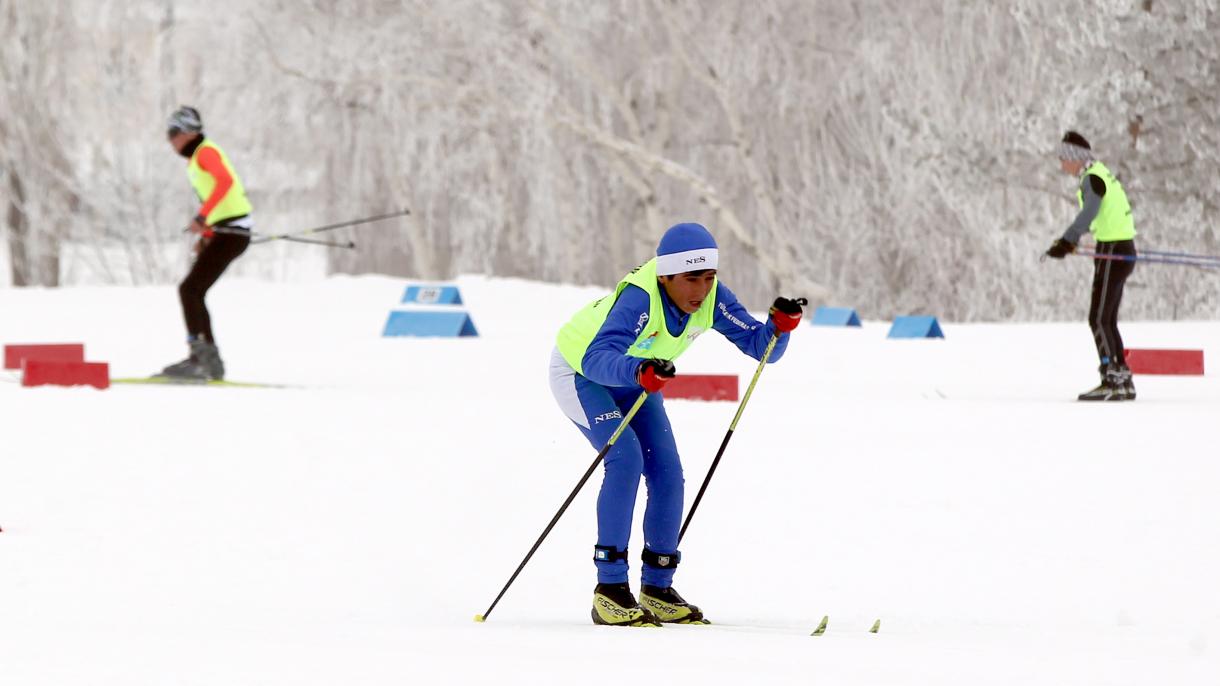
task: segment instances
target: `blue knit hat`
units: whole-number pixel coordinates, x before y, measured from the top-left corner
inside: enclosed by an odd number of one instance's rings
[[[663,276],[708,269],[717,269],[718,261],[718,249],[714,238],[706,228],[696,223],[681,223],[673,226],[666,231],[658,245],[656,263],[658,276]]]

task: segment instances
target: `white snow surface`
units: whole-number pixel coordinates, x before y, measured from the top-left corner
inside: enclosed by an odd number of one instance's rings
[[[1073,397],[1096,382],[1095,360],[1086,323],[945,325],[946,340],[887,340],[883,321],[856,330],[801,326],[781,362],[765,370],[686,538],[675,586],[716,624],[645,630],[596,627],[590,621],[597,473],[484,624],[475,623],[596,454],[550,397],[545,371],[557,326],[601,290],[469,276],[457,280],[481,337],[465,339],[385,339],[379,331],[408,282],[370,275],[291,283],[223,279],[208,299],[230,379],[289,384],[281,389],[161,387],[21,388],[8,373],[0,394],[0,685],[485,684],[673,682],[699,684],[1220,684],[1220,462],[1217,449],[1218,377],[1137,377],[1139,401],[1119,404],[1078,404]],[[113,376],[146,375],[184,355],[180,315],[173,287],[0,290],[0,343],[83,341],[89,359],[111,363]],[[698,489],[737,405],[669,400],[667,404],[686,469],[688,503]],[[1128,347],[1204,348],[1211,361],[1220,355],[1220,323],[1123,323]],[[677,365],[679,372],[738,373],[743,391],[756,365],[719,336],[707,335]],[[631,551],[635,587],[644,496],[641,491]],[[808,635],[824,613],[832,619],[825,637]]]

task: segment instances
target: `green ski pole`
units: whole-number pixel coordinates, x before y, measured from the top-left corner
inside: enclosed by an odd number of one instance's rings
[[[680,543],[706,491],[716,469],[734,432],[738,422],[761,374],[778,341],[780,334],[777,330],[769,342],[750,383],[740,403],[736,413],[692,505],[690,510],[680,530],[679,539]]]

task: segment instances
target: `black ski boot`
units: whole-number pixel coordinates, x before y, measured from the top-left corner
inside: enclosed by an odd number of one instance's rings
[[[673,587],[663,588],[647,585],[641,585],[640,601],[643,606],[654,613],[661,622],[684,624],[711,624],[704,616],[699,608],[686,602]]]
[[[224,368],[217,349],[215,345],[202,339],[189,339],[190,353],[188,358],[164,368],[158,376],[184,380],[205,381],[212,379],[223,379],[224,373]]]
[[[209,379],[216,380],[223,380],[225,373],[224,365],[219,353],[218,347],[214,343],[206,342],[200,353],[200,362],[208,376]]]
[[[592,616],[593,622],[598,625],[640,627],[661,627],[660,621],[648,610],[640,606],[632,594],[628,583],[614,584],[599,584],[595,588],[593,601]]]
[[[202,378],[201,373],[196,360],[192,356],[168,366],[154,376],[173,378]]]
[[[1136,390],[1133,381],[1133,375],[1129,367],[1124,363],[1118,365],[1118,373],[1123,382],[1123,387],[1125,395],[1125,400],[1136,400]]]
[[[1125,389],[1125,381],[1118,367],[1113,365],[1104,365],[1098,368],[1101,375],[1101,382],[1097,387],[1078,396],[1079,401],[1122,401],[1127,399],[1127,393]]]

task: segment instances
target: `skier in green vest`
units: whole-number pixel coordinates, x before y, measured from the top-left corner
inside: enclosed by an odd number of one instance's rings
[[[605,458],[604,478],[597,504],[598,537],[593,551],[598,583],[594,590],[592,617],[596,624],[623,626],[659,626],[660,622],[707,624],[699,608],[686,602],[671,585],[681,555],[677,548],[683,505],[684,478],[674,435],[664,408],[661,390],[675,374],[674,360],[700,335],[713,328],[749,356],[760,360],[773,336],[778,340],[768,361],[774,362],[784,354],[790,333],[801,320],[802,308],[796,299],[776,298],[766,323],[755,320],[717,277],[718,248],[711,234],[700,224],[686,223],[673,226],[661,238],[656,257],[623,277],[613,293],[585,306],[560,330],[550,364],[550,385],[560,408],[597,450],[603,446],[643,390],[650,394]],[[628,583],[628,545],[640,476],[646,481],[648,497],[643,524],[641,592],[637,603]]]
[[[1137,254],[1134,241],[1136,233],[1130,205],[1122,185],[1106,166],[1095,159],[1089,142],[1076,131],[1067,131],[1060,144],[1059,155],[1062,171],[1079,179],[1077,194],[1080,212],[1061,238],[1057,239],[1047,251],[1046,256],[1059,259],[1075,251],[1084,232],[1091,232],[1096,243],[1092,292],[1089,319],[1100,363],[1099,370],[1101,381],[1097,387],[1078,396],[1081,401],[1110,401],[1135,400],[1136,394],[1131,372],[1126,363],[1122,338],[1117,327],[1118,313],[1126,280],[1134,270]]]
[[[189,357],[165,368],[160,376],[197,380],[219,380],[224,378],[224,365],[219,353],[205,301],[206,293],[231,263],[245,251],[249,244],[252,225],[250,214],[252,209],[241,181],[225,153],[204,134],[200,114],[195,108],[183,106],[169,116],[167,137],[175,151],[188,160],[187,167],[188,178],[199,199],[200,206],[190,223],[190,231],[198,236],[195,246],[196,258],[190,271],[178,288],[188,334]]]

